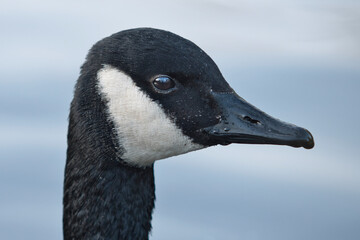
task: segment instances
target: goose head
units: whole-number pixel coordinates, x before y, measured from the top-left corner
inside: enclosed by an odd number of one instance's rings
[[[167,31],[147,28],[142,28],[119,32],[97,43],[90,52],[83,68],[89,71],[96,71],[96,90],[107,107],[107,117],[114,125],[115,134],[122,150],[121,159],[132,165],[144,167],[150,165],[156,160],[219,144],[225,145],[233,143],[267,144],[288,145],[294,147],[312,148],[314,144],[313,138],[308,130],[281,121],[270,116],[248,103],[235,92],[226,81],[215,63],[206,53],[192,42]]]

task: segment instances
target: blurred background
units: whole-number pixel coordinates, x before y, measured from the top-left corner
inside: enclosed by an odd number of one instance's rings
[[[360,239],[360,126],[360,2],[356,0],[249,0],[115,1],[111,0],[97,1],[2,0],[0,6],[0,239],[62,239],[62,193],[66,146],[67,118],[74,85],[88,50],[95,42],[115,32],[134,27],[151,27],[169,30],[193,41],[210,55],[218,65],[226,79],[243,98],[273,116],[309,129],[314,136],[316,144],[314,150],[297,149],[281,146],[232,145],[225,147],[214,147],[156,162],[155,167],[156,191],[157,196],[151,239],[157,240],[174,239],[245,239],[294,240],[313,239]]]

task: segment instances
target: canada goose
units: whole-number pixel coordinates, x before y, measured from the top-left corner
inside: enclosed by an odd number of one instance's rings
[[[219,144],[225,145],[233,143],[269,144],[286,145],[311,149],[314,145],[313,138],[307,130],[275,119],[256,108],[237,95],[224,79],[217,66],[209,56],[192,42],[167,31],[148,28],[138,28],[119,32],[96,43],[89,52],[76,85],[69,118],[67,161],[65,170],[63,230],[65,239],[147,239],[151,228],[151,217],[154,206],[155,192],[153,169],[154,161]]]

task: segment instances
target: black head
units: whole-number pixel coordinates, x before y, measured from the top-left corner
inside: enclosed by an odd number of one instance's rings
[[[184,135],[190,138],[192,142],[205,147],[218,144],[243,143],[276,144],[298,147],[312,148],[314,144],[311,134],[306,130],[290,124],[285,123],[273,118],[257,109],[238,96],[225,80],[215,63],[206,53],[193,43],[181,37],[166,31],[148,28],[140,28],[123,31],[112,35],[100,41],[93,46],[82,69],[82,75],[88,74],[99,77],[98,72],[105,67],[110,67],[118,70],[130,78],[139,89],[162,109],[168,119],[178,127]],[[122,88],[121,82],[118,87]],[[109,101],[106,97],[104,101]]]

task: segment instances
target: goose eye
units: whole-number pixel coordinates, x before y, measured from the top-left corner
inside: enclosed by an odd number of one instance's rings
[[[156,77],[153,81],[153,85],[156,86],[154,87],[160,90],[168,90],[175,87],[175,83],[173,79],[172,79],[168,76],[158,76],[160,77]]]

